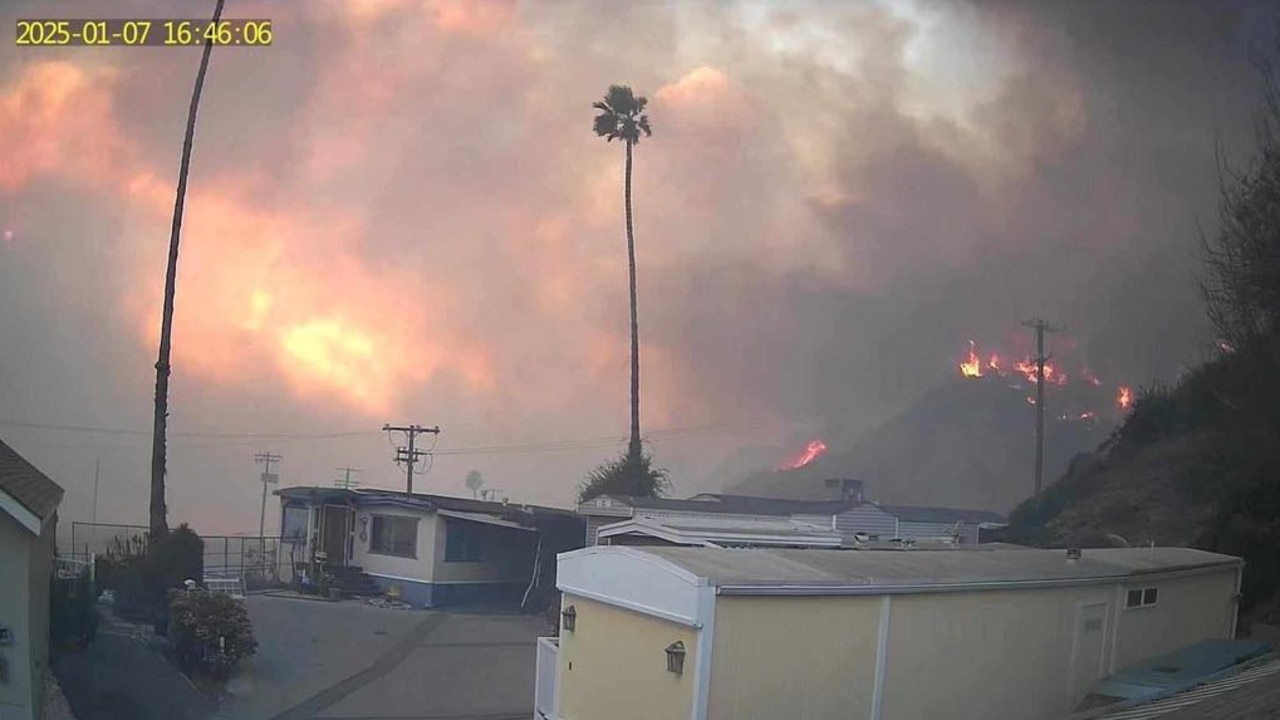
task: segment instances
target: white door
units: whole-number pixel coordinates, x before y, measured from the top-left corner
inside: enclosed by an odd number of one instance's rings
[[[1076,612],[1073,652],[1071,690],[1071,701],[1072,707],[1085,696],[1093,685],[1102,678],[1103,671],[1108,603],[1078,604]]]

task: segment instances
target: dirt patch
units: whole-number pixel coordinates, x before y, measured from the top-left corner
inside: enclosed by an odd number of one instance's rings
[[[52,673],[47,673],[45,681],[43,703],[43,716],[45,720],[76,720],[68,702],[57,680]]]

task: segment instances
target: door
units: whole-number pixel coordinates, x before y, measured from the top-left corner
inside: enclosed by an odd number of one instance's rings
[[[321,548],[327,557],[327,565],[332,566],[345,566],[348,561],[347,549],[350,530],[350,509],[344,506],[326,505],[323,511],[322,536]]]
[[[1091,687],[1102,678],[1106,643],[1105,641],[1108,610],[1108,603],[1081,604],[1077,606],[1073,650],[1071,693],[1071,701],[1072,707],[1088,693]]]

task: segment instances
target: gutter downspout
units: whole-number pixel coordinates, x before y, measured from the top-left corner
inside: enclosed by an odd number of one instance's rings
[[[692,707],[690,714],[691,720],[705,720],[708,716],[709,694],[712,666],[717,589],[715,585],[698,586],[697,608],[695,618],[702,626],[698,629],[694,661],[695,667]]]
[[[887,659],[892,600],[892,595],[883,595],[879,616],[876,660],[870,720],[881,720],[884,700],[884,686],[887,669]]]
[[[1234,639],[1238,636],[1239,608],[1242,597],[1242,584],[1243,574],[1245,567],[1245,562],[1241,561],[1238,567],[1236,580],[1231,619],[1231,624],[1228,633],[1228,638]]]

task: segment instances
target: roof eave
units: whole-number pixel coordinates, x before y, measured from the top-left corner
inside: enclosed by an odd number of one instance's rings
[[[0,508],[31,533],[37,536],[41,535],[47,518],[43,518],[32,511],[5,490],[0,489]],[[56,513],[56,509],[50,514],[51,518]]]
[[[947,583],[853,584],[720,584],[716,591],[718,595],[799,596],[854,596],[986,591],[1008,589],[1037,589],[1122,583],[1131,578],[1156,574],[1168,576],[1189,576],[1233,567],[1239,564],[1238,559],[1230,562],[1205,563],[1187,567],[1169,568],[1079,577],[1024,580],[1008,580]]]

